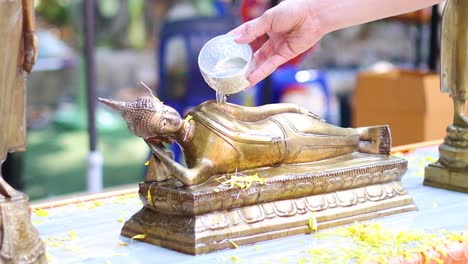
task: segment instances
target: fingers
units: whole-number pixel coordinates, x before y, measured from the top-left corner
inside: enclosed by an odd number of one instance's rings
[[[253,86],[265,78],[269,75],[278,67],[283,64],[290,59],[283,56],[277,53],[276,53],[269,57],[260,65],[249,75],[248,79],[251,85],[252,86]]]
[[[271,26],[269,23],[272,21],[269,19],[269,15],[264,14],[260,17],[245,23],[230,32],[230,34],[236,35],[235,39],[238,43],[243,44],[250,43],[259,37],[264,35]]]
[[[250,73],[248,79],[251,85],[252,86],[256,84],[265,78],[273,72],[278,67],[294,57],[294,54],[286,51],[286,44],[282,41],[270,39],[254,54],[253,61],[256,67],[253,72]],[[274,47],[279,44],[279,47]],[[282,44],[276,43],[278,42]]]
[[[256,65],[260,65],[264,63],[267,59],[267,58],[271,56],[275,50],[273,39],[272,41],[271,39],[266,42],[257,50],[253,56],[253,60],[255,64]]]

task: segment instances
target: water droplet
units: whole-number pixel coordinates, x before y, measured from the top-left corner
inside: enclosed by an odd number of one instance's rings
[[[218,89],[216,89],[216,100],[218,104],[222,104],[226,102],[227,98],[225,94],[221,91]]]

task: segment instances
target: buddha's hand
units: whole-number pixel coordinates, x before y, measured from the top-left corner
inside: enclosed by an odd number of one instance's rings
[[[311,110],[308,109],[303,107],[299,107],[299,112],[304,115],[308,116],[321,121],[325,121],[319,117],[321,116],[319,116],[311,111]]]
[[[26,31],[28,32],[23,32],[23,60],[22,64],[23,70],[29,73],[30,73],[36,61],[37,57],[38,46],[38,42],[34,32],[30,31]]]
[[[299,0],[295,1],[284,1],[265,12],[262,16],[241,25],[229,33],[236,35],[235,41],[242,44],[250,43],[267,34],[269,38],[254,54],[254,60],[256,67],[248,78],[251,86],[256,84],[274,71],[279,66],[311,48],[325,33],[320,24],[315,6],[311,0]]]

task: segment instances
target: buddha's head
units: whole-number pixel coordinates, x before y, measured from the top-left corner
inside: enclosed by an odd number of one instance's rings
[[[153,96],[143,96],[132,102],[121,102],[102,98],[98,98],[101,102],[111,107],[121,113],[128,125],[129,130],[134,134],[145,139],[159,139],[171,142],[177,133],[183,127],[183,120],[176,110],[163,104],[160,100]]]

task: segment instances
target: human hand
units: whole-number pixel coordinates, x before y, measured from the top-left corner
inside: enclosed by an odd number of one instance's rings
[[[22,66],[24,71],[30,73],[36,61],[37,57],[38,46],[38,42],[34,32],[23,32],[23,61]]]
[[[239,43],[244,44],[250,43],[266,34],[270,37],[254,54],[253,61],[255,64],[255,68],[248,78],[251,86],[253,86],[273,72],[276,68],[312,47],[326,32],[321,28],[318,17],[312,8],[311,0],[298,0],[296,1],[284,1],[267,11],[260,17],[245,23],[230,32],[236,36],[235,40]]]

